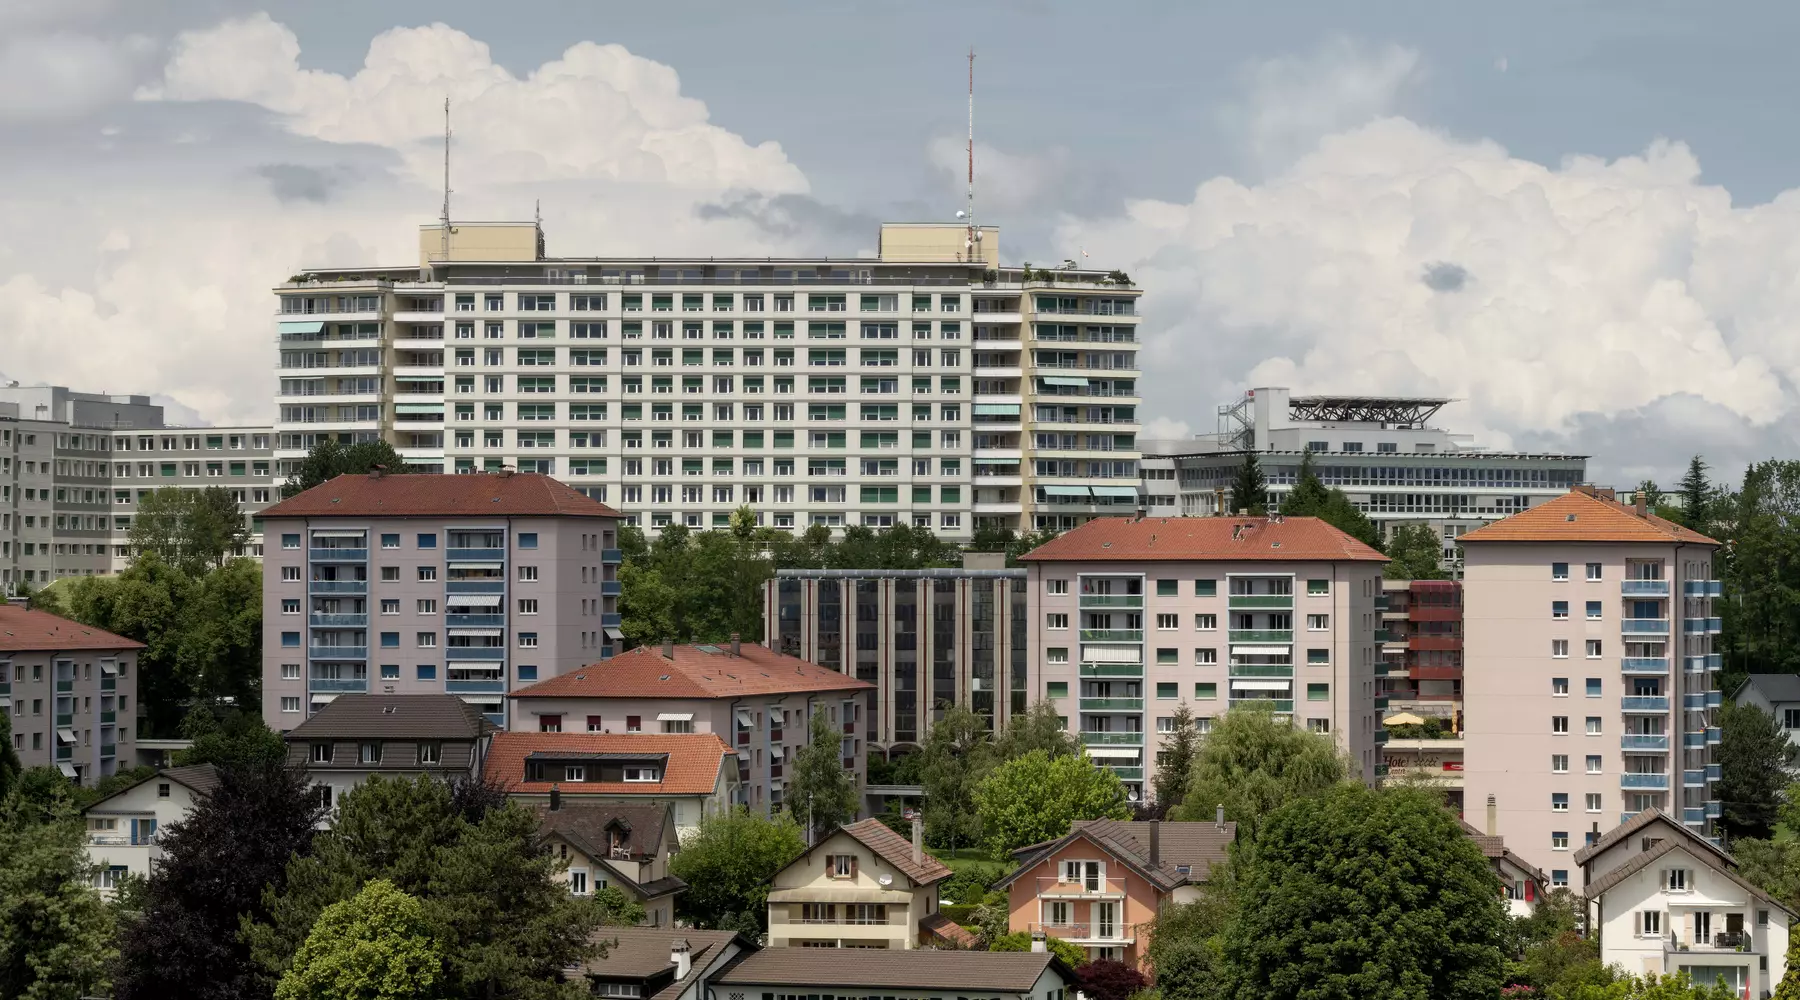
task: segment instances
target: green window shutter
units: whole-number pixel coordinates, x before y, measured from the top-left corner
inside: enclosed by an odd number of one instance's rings
[[[729,430],[714,431],[712,437],[712,443],[714,447],[731,448],[734,443],[734,432]]]
[[[1316,596],[1329,594],[1330,590],[1330,581],[1327,579],[1309,579],[1307,583],[1308,590],[1308,594]]]
[[[1217,696],[1217,686],[1216,682],[1197,682],[1195,685],[1195,698],[1198,700],[1216,700]]]
[[[1156,697],[1159,699],[1175,699],[1179,697],[1178,690],[1178,683],[1174,682],[1158,682],[1156,685]]]
[[[931,499],[931,488],[928,486],[916,486],[912,488],[912,499],[915,504],[925,503],[929,503]]]
[[[1194,590],[1195,596],[1204,597],[1215,597],[1217,592],[1217,579],[1195,579],[1194,584]]]
[[[1329,701],[1329,683],[1309,683],[1307,686],[1307,701]]]
[[[929,449],[931,446],[931,435],[930,431],[916,430],[912,432],[912,447],[916,449]]]
[[[792,448],[794,445],[794,432],[790,430],[778,430],[773,432],[773,446],[777,448]]]
[[[1051,681],[1046,683],[1046,697],[1051,698],[1067,698],[1069,693],[1068,688],[1068,682],[1064,681]]]
[[[952,486],[945,486],[940,488],[940,501],[944,503],[960,503],[960,487]]]
[[[1327,649],[1307,649],[1307,662],[1310,664],[1330,664],[1330,651]]]
[[[744,447],[749,448],[760,448],[764,446],[764,432],[759,430],[753,431],[744,431],[743,442]]]
[[[1178,581],[1171,579],[1160,579],[1156,581],[1157,592],[1157,596],[1162,597],[1169,597],[1178,596]]]
[[[1156,663],[1160,665],[1174,665],[1179,663],[1178,650],[1174,648],[1158,648],[1155,653]]]

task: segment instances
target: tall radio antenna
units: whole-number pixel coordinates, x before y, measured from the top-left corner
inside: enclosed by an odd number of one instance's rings
[[[974,125],[973,74],[975,58],[975,50],[971,46],[968,56],[968,142],[967,151],[968,165],[966,217],[967,229],[965,243],[968,259],[972,261],[980,258],[979,246],[980,232],[975,220],[974,201],[973,135]]]
[[[450,182],[451,121],[450,116],[451,102],[447,95],[444,104],[445,123],[444,140],[444,166],[443,199],[441,214],[441,261],[447,263],[449,259],[451,230],[450,201],[451,190]]]

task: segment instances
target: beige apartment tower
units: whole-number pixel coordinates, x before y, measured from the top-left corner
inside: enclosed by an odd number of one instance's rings
[[[1721,625],[1712,604],[1722,593],[1711,568],[1716,541],[1614,499],[1611,491],[1581,486],[1553,500],[1464,535],[1464,785],[1467,808],[1482,816],[1490,801],[1508,847],[1549,874],[1552,887],[1580,881],[1575,852],[1639,813],[1652,807],[1710,838],[1720,811],[1713,754],[1721,735],[1713,718],[1721,697],[1714,682],[1722,663],[1712,644]]]

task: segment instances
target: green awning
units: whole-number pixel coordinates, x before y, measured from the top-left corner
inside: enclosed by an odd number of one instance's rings
[[[281,321],[279,325],[279,332],[284,335],[289,334],[316,333],[322,332],[324,325],[324,321]]]
[[[1138,490],[1134,487],[1106,486],[1092,486],[1092,491],[1095,496],[1113,498],[1135,498],[1139,495]]]
[[[1085,387],[1090,383],[1086,377],[1040,376],[1040,382],[1049,385],[1075,387]]]
[[[975,403],[972,411],[976,415],[1018,415],[1020,411],[1020,404],[1007,404]]]
[[[431,413],[442,414],[444,410],[444,403],[396,403],[396,413]]]
[[[1039,487],[1046,495],[1068,497],[1088,497],[1090,493],[1088,487],[1050,485]]]

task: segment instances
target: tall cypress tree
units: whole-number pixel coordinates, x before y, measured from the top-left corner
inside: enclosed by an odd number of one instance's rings
[[[1245,451],[1231,488],[1230,512],[1245,511],[1254,515],[1265,514],[1267,509],[1267,492],[1266,481],[1254,451]]]
[[[1687,471],[1679,483],[1679,491],[1683,498],[1684,506],[1683,522],[1687,527],[1704,534],[1711,520],[1710,502],[1711,488],[1706,476],[1707,467],[1700,455],[1694,455],[1691,460]]]

